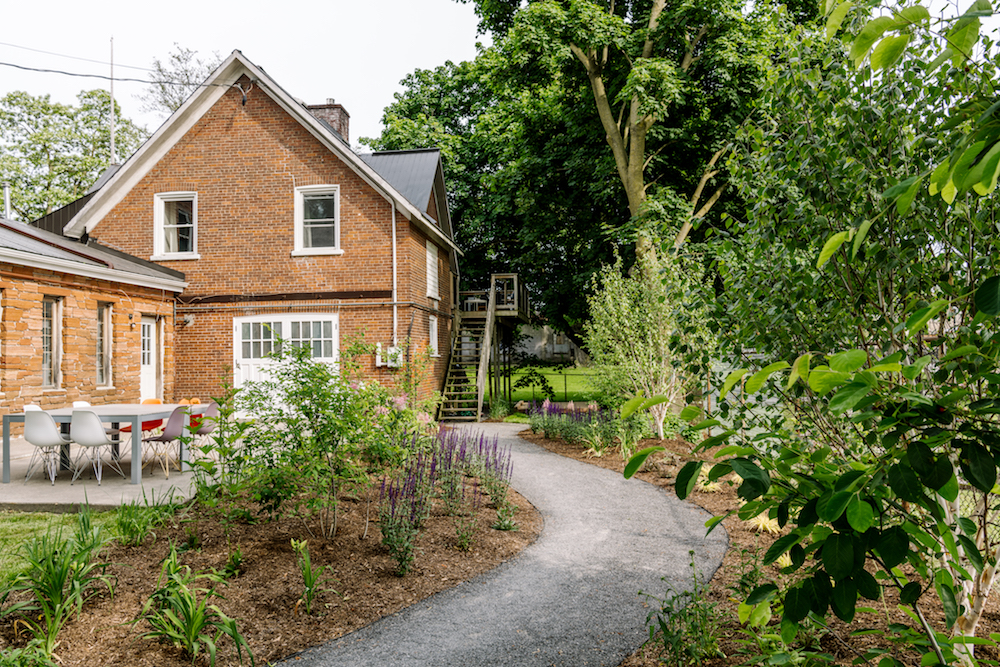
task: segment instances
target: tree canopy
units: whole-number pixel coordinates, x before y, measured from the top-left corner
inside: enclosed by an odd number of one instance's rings
[[[152,71],[150,75],[150,82],[144,94],[138,96],[142,103],[142,111],[159,113],[166,117],[178,109],[186,100],[208,77],[221,62],[223,58],[217,53],[213,53],[212,57],[200,58],[197,51],[185,48],[174,42],[174,48],[165,61],[155,58],[152,64]]]
[[[406,89],[386,111],[382,137],[366,142],[381,150],[441,146],[453,198],[451,204],[456,233],[466,252],[465,273],[480,279],[492,271],[515,271],[523,275],[550,324],[576,334],[586,314],[585,295],[591,276],[619,250],[630,267],[637,237],[647,253],[661,236],[674,240],[691,219],[704,215],[718,199],[724,183],[718,162],[755,96],[768,61],[774,27],[770,7],[747,15],[741,2],[666,8],[663,3],[605,4],[581,0],[564,3],[541,0],[517,11],[503,4],[477,6],[482,16],[495,10],[508,17],[488,25],[498,36],[493,47],[482,49],[475,62],[416,72],[403,81]]]
[[[34,220],[82,196],[110,163],[110,128],[108,114],[111,105],[110,94],[105,89],[79,92],[77,106],[53,102],[48,95],[32,96],[24,92],[11,92],[0,99],[0,181],[11,182],[13,213],[24,222]],[[119,155],[128,156],[138,148],[147,136],[146,131],[123,117],[116,102],[116,145]]]

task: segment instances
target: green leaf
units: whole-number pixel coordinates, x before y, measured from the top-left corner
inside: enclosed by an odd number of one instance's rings
[[[827,40],[831,38],[838,32],[847,13],[853,5],[849,0],[841,3],[831,12],[827,18],[826,29]]]
[[[922,592],[922,588],[919,582],[912,582],[904,586],[900,594],[900,603],[907,605],[913,605],[919,598]]]
[[[853,43],[848,57],[853,60],[856,67],[860,67],[865,58],[872,47],[893,24],[893,18],[884,16],[878,17],[868,22],[862,29],[860,33]]]
[[[643,412],[656,405],[668,402],[672,399],[666,396],[658,395],[647,399],[640,405],[637,411],[639,412]]]
[[[922,371],[927,364],[931,361],[932,357],[929,355],[925,355],[925,356],[918,358],[913,364],[903,367],[902,373],[905,378],[909,380],[914,380]]]
[[[848,523],[853,529],[859,533],[863,533],[874,525],[874,511],[869,503],[860,499],[857,495],[853,495],[847,507],[846,511]]]
[[[693,489],[696,483],[704,462],[700,461],[690,461],[684,465],[682,469],[678,472],[675,483],[675,491],[678,498],[683,500],[689,496]]]
[[[741,498],[750,501],[765,494],[771,486],[768,474],[747,458],[735,458],[728,461],[732,468],[743,480],[743,484],[738,488],[737,495]]]
[[[909,551],[909,537],[905,531],[899,526],[893,526],[882,533],[878,542],[877,551],[884,563],[886,567],[891,568],[903,563],[906,559]]]
[[[854,618],[856,611],[856,607],[858,591],[858,587],[852,579],[847,578],[837,582],[834,587],[831,599],[831,606],[836,616],[846,623],[850,623]]]
[[[680,413],[680,419],[687,422],[693,421],[704,413],[702,409],[699,405],[689,404]]]
[[[661,446],[656,446],[647,448],[638,452],[630,458],[623,471],[623,476],[627,479],[631,478],[642,466],[650,455],[659,451],[665,451],[665,448]]]
[[[944,362],[949,361],[956,358],[979,353],[979,348],[973,345],[963,345],[949,352],[939,361]]]
[[[754,606],[772,599],[778,591],[778,587],[773,584],[766,584],[756,587],[750,594],[745,602],[746,605]]]
[[[747,381],[744,389],[749,394],[757,393],[769,376],[775,372],[789,367],[790,366],[786,361],[781,361],[770,364],[756,373]]]
[[[923,487],[912,468],[901,463],[892,466],[889,470],[888,478],[889,486],[897,496],[903,500],[911,502],[919,502],[923,496]]]
[[[797,532],[793,532],[779,538],[773,542],[766,552],[762,564],[769,565],[775,561],[803,538]]]
[[[804,590],[802,586],[798,586],[788,590],[785,595],[785,603],[783,613],[784,618],[789,619],[794,622],[798,622],[805,619],[811,609],[812,600],[810,595]]]
[[[855,234],[852,246],[851,258],[852,262],[856,257],[860,248],[867,236],[874,221],[874,219],[867,219],[859,227],[858,232]]]
[[[917,311],[908,319],[906,324],[908,331],[911,336],[923,329],[928,322],[949,306],[949,300],[941,299],[933,302],[927,307]]]
[[[809,353],[804,353],[797,358],[793,364],[791,373],[786,385],[786,390],[791,388],[797,379],[801,377],[804,381],[808,378],[810,361],[812,355]]]
[[[865,351],[858,349],[852,349],[839,352],[829,357],[829,365],[832,370],[845,373],[854,372],[863,366],[868,360],[868,356]]]
[[[646,400],[644,396],[640,395],[632,398],[622,405],[621,412],[621,418],[626,419],[636,412],[641,405]]]
[[[709,419],[700,422],[690,427],[695,430],[702,430],[716,426],[722,423],[715,419]]]
[[[890,363],[879,363],[869,368],[868,371],[873,373],[880,372],[900,372],[902,369],[901,363],[896,362]]]
[[[951,629],[957,621],[959,613],[959,609],[953,588],[949,585],[940,582],[936,582],[935,587],[942,604],[945,616],[945,629]]]
[[[971,54],[972,50],[979,38],[980,22],[978,18],[973,18],[969,19],[963,19],[957,22],[954,28],[948,32],[947,39],[950,47],[953,51],[953,65],[956,67],[960,66]]]
[[[1000,275],[989,277],[977,289],[975,293],[975,305],[978,310],[990,316],[995,316],[1000,314]]]
[[[857,585],[858,593],[867,599],[872,600],[878,600],[881,596],[881,587],[877,582],[873,575],[863,569],[859,569],[854,576],[854,580]]]
[[[872,52],[870,62],[872,70],[876,71],[891,67],[896,64],[903,54],[910,40],[911,36],[905,33],[900,35],[889,36],[882,39]]]
[[[854,408],[869,392],[872,388],[866,383],[856,381],[842,387],[830,400],[829,407],[831,413],[838,415]]]
[[[828,522],[833,522],[840,518],[848,506],[853,495],[852,493],[845,491],[831,494],[828,498],[825,496],[819,500],[817,508],[820,518]]]
[[[818,368],[809,373],[809,387],[820,396],[825,395],[835,388],[845,383],[850,378],[849,374],[821,368]]]
[[[921,22],[930,20],[930,14],[927,8],[920,5],[912,5],[901,10],[894,15],[892,29],[904,28]]]
[[[721,402],[729,391],[736,385],[743,376],[747,373],[748,369],[743,368],[732,371],[726,378],[720,391],[719,400]]]
[[[959,535],[958,540],[965,552],[966,556],[977,572],[982,572],[984,565],[984,561],[981,553],[976,545],[970,538],[965,535]]]
[[[996,463],[993,457],[986,448],[977,443],[968,441],[963,444],[959,459],[962,471],[968,482],[978,489],[985,492],[991,491],[996,484],[997,478]]]
[[[816,268],[821,269],[832,257],[844,242],[848,240],[850,231],[844,231],[832,235],[828,238],[823,247],[817,260]]]
[[[855,547],[853,535],[842,533],[834,533],[823,542],[822,553],[822,562],[825,570],[835,581],[839,581],[850,576],[855,568]]]

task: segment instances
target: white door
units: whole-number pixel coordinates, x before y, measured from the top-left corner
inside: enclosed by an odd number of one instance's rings
[[[277,351],[279,344],[310,348],[312,359],[332,364],[337,361],[339,350],[339,323],[337,314],[323,313],[301,313],[290,315],[277,315],[234,318],[234,384],[237,388],[247,381],[259,381],[267,378],[267,371],[274,364],[270,354]]]
[[[159,351],[158,347],[157,322],[156,318],[143,316],[140,323],[141,352],[140,367],[140,391],[141,399],[154,398],[159,398]]]

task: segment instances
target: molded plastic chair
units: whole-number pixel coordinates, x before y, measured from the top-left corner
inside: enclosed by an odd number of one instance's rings
[[[87,456],[90,464],[94,471],[99,487],[102,480],[103,464],[101,454],[102,450],[106,448],[110,451],[115,444],[109,437],[99,416],[91,410],[77,409],[72,411],[71,426],[71,439],[83,448],[78,455],[74,467],[74,473],[71,483],[75,482],[87,465],[81,465],[82,459]],[[125,475],[119,464],[113,457],[108,465],[125,478]]]
[[[38,466],[42,466],[53,485],[57,474],[60,460],[60,448],[71,443],[70,439],[62,434],[58,426],[51,415],[43,411],[37,406],[25,406],[25,420],[24,437],[26,441],[35,446],[25,478],[25,484]]]
[[[213,400],[201,414],[191,415],[191,429],[196,442],[200,447],[207,437],[217,429],[220,412],[219,405]]]
[[[179,405],[170,415],[160,435],[143,438],[142,442],[149,445],[148,449],[151,453],[150,463],[159,460],[167,479],[169,479],[170,455],[171,446],[178,441],[183,433],[187,406]]]

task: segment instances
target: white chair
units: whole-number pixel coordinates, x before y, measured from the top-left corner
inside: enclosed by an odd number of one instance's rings
[[[170,457],[172,446],[183,434],[188,406],[180,405],[170,414],[161,434],[143,438],[142,442],[149,445],[147,449],[151,455],[150,464],[159,461],[167,479],[169,479]],[[143,466],[147,465],[144,460]]]
[[[24,408],[25,422],[24,439],[35,447],[31,457],[25,479],[25,484],[40,464],[53,485],[57,474],[60,461],[60,449],[71,442],[70,438],[64,436],[51,415],[41,410],[38,406],[31,405]]]
[[[71,483],[75,482],[87,466],[80,464],[86,454],[100,487],[102,481],[103,461],[101,454],[104,449],[111,451],[116,443],[109,438],[106,430],[98,415],[91,410],[79,409],[73,409],[71,423],[71,439],[82,447],[74,464],[74,473]],[[108,465],[123,477],[126,477],[118,461],[112,456]]]

